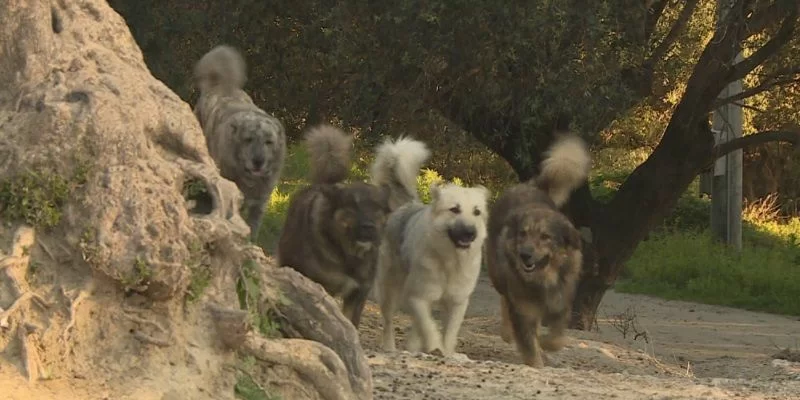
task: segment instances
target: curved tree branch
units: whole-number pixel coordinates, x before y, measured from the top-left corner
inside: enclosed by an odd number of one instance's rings
[[[757,67],[762,64],[787,44],[793,37],[795,31],[797,20],[797,7],[792,5],[791,9],[784,10],[789,13],[783,20],[777,33],[762,46],[755,51],[752,55],[733,65],[726,77],[726,82],[732,82],[745,77]]]
[[[653,32],[655,31],[655,27],[662,16],[668,2],[667,0],[654,0],[648,9],[647,14],[645,20],[645,39],[649,41],[651,37]]]
[[[663,40],[659,43],[645,63],[645,65],[651,66],[660,61],[673,45],[685,28],[699,1],[700,0],[688,0],[681,11],[678,17]]]
[[[737,94],[718,99],[711,105],[711,109],[715,109],[723,105],[736,102],[753,96],[768,90],[774,87],[796,83],[800,83],[800,76],[790,76],[784,75],[780,76],[776,75],[765,78],[763,82],[758,85],[743,91]],[[800,67],[795,67],[790,74],[800,75]]]
[[[786,15],[787,12],[791,12],[791,7],[793,7],[796,14],[798,11],[798,3],[794,0],[780,0],[775,2],[751,16],[744,27],[743,35],[740,40],[745,40],[752,36],[761,32],[777,20]]]
[[[791,131],[766,131],[745,136],[722,143],[714,147],[712,151],[712,161],[729,153],[738,150],[771,142],[779,141],[788,142],[795,146],[800,145],[800,130],[793,130]]]

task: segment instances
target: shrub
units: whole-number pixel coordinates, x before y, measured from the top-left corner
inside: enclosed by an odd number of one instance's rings
[[[656,234],[649,240],[641,243],[626,266],[628,279],[617,284],[617,289],[623,292],[648,294],[666,298],[738,307],[771,312],[800,315],[800,303],[796,300],[800,284],[800,253],[796,246],[788,243],[784,245],[774,244],[770,247],[749,246],[741,254],[713,240],[708,232],[673,232]]]

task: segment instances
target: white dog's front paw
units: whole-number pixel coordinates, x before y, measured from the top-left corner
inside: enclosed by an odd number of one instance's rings
[[[396,347],[394,341],[390,341],[392,342],[386,342],[382,343],[382,349],[384,352],[388,352],[393,353],[391,352],[396,352]]]
[[[460,362],[467,362],[472,360],[465,354],[463,353],[454,353],[449,356],[449,357],[455,361]]]
[[[420,352],[422,349],[421,343],[419,339],[413,340],[415,339],[409,338],[408,339],[406,345],[406,349],[408,352],[415,353]]]

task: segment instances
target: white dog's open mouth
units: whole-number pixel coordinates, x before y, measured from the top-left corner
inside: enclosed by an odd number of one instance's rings
[[[454,243],[457,248],[462,249],[467,249],[471,247],[472,240],[458,240]]]
[[[447,233],[454,246],[458,249],[466,249],[470,248],[472,243],[477,238],[477,229],[473,226],[467,226],[462,223],[458,223],[448,229]]]

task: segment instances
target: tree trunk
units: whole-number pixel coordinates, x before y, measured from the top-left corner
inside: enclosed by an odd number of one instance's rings
[[[713,146],[713,137],[704,114],[696,113],[688,113],[674,116],[662,142],[648,159],[631,174],[609,204],[597,207],[592,214],[592,225],[593,241],[585,251],[584,272],[573,305],[573,318],[570,326],[575,329],[591,329],[596,321],[596,313],[605,291],[613,285],[626,261],[631,257],[638,244],[653,227],[663,219],[711,157]],[[694,140],[681,142],[675,129],[682,129],[681,136],[687,135]],[[675,162],[677,154],[682,154],[682,162]],[[703,119],[698,125],[697,119]]]

